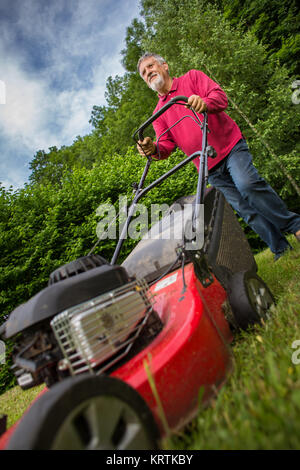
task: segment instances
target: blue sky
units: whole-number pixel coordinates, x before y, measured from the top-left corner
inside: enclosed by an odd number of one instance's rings
[[[89,121],[93,105],[105,104],[104,96],[106,80],[110,75],[123,74],[120,51],[125,47],[126,30],[133,18],[139,16],[139,0],[0,0],[0,181],[7,189],[11,184],[15,190],[22,187],[29,177],[29,163],[40,148],[48,152],[49,147],[55,146],[70,145],[78,135],[83,136],[91,131]]]

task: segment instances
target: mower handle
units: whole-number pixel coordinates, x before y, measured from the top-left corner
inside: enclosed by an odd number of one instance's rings
[[[184,96],[175,96],[159,110],[154,114],[138,128],[135,132],[133,136],[134,140],[137,133],[138,134],[138,138],[140,141],[144,140],[143,132],[146,127],[147,127],[160,116],[169,108],[174,104],[175,104],[179,101],[182,101],[186,103],[188,102],[188,97]]]

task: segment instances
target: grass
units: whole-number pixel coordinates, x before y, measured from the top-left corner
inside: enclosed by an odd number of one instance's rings
[[[300,246],[291,236],[290,241],[295,249],[274,263],[269,249],[255,256],[259,269],[258,274],[265,280],[275,296],[277,304],[272,313],[272,319],[262,325],[256,326],[250,331],[239,333],[236,337],[232,347],[235,360],[234,370],[227,382],[209,408],[199,411],[198,417],[191,422],[182,433],[172,436],[168,443],[169,449],[193,450],[214,449],[225,450],[248,449],[300,449],[300,365],[292,363],[292,355],[295,351],[291,344],[300,338]],[[0,396],[0,413],[8,414],[8,427],[20,418],[30,403],[43,388],[42,386],[24,392],[17,386]]]
[[[0,417],[2,413],[3,414],[7,415],[7,428],[14,424],[23,414],[30,404],[34,399],[41,391],[46,386],[44,384],[37,387],[24,391],[18,386],[15,387],[9,390],[0,396]]]

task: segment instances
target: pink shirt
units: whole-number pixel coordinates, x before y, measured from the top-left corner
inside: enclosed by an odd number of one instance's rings
[[[159,101],[154,111],[154,113],[167,103],[173,96],[183,95],[188,97],[194,94],[199,95],[207,105],[208,117],[208,144],[214,147],[217,153],[217,157],[213,159],[208,158],[208,169],[210,169],[226,157],[235,144],[243,137],[238,125],[224,112],[228,104],[227,98],[225,93],[218,84],[217,84],[201,71],[191,70],[180,78],[174,78],[170,92],[166,95],[159,95]],[[177,146],[188,156],[201,149],[202,143],[202,132],[198,124],[197,125],[191,118],[186,118],[169,131],[159,140],[158,145],[160,153],[162,159],[167,158],[172,151]],[[195,118],[191,110],[187,109],[182,105],[174,104],[161,116],[156,120],[153,124],[157,138],[169,127],[186,114]],[[200,166],[198,157],[194,162],[197,168]],[[202,122],[203,116],[198,114]]]

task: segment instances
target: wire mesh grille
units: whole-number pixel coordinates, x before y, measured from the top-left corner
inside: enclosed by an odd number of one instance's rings
[[[57,315],[51,322],[51,326],[72,375],[76,375],[88,371],[99,374],[110,367],[128,353],[133,343],[138,336],[152,310],[153,298],[144,279],[134,281],[110,292],[106,293],[65,311]]]

